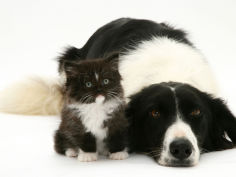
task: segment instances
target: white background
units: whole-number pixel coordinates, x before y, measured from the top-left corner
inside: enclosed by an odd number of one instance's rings
[[[172,1],[168,0],[162,1],[155,0],[151,1],[123,1],[101,0],[97,1],[63,0],[0,0],[0,89],[6,88],[9,84],[28,76],[35,75],[52,77],[57,75],[57,64],[54,60],[66,46],[71,45],[81,47],[97,28],[112,20],[122,17],[128,17],[149,19],[159,22],[168,22],[177,27],[183,28],[190,33],[190,38],[206,57],[215,73],[225,99],[234,113],[236,113],[236,85],[235,81],[236,71],[236,0],[206,0],[198,1],[184,0]],[[143,155],[133,155],[125,161],[113,161],[104,159],[91,163],[80,163],[75,159],[71,159],[55,154],[53,150],[53,132],[57,128],[59,120],[58,116],[52,117],[40,117],[0,114],[0,176],[22,176],[26,177],[49,176],[76,176],[81,177],[94,176],[150,176],[199,176],[205,175],[218,176],[235,174],[236,162],[236,149],[202,155],[199,165],[192,168],[172,168],[159,166],[150,158]]]

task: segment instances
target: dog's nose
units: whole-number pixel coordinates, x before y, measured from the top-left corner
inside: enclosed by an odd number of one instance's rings
[[[173,156],[179,160],[183,160],[188,158],[192,153],[192,146],[190,142],[186,139],[181,138],[181,139],[174,140],[170,145],[170,152]]]

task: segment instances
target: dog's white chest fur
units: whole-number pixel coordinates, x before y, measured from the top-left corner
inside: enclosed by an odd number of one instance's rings
[[[104,127],[104,121],[105,121],[111,118],[110,113],[111,113],[119,106],[120,102],[117,100],[111,100],[104,103],[103,104],[104,99],[102,98],[98,98],[95,103],[85,104],[72,104],[68,107],[75,108],[79,111],[78,112],[79,116],[87,132],[91,132],[96,138],[97,144],[97,151],[100,152],[104,151],[105,145],[104,147],[103,140],[106,138],[107,134],[107,127]]]

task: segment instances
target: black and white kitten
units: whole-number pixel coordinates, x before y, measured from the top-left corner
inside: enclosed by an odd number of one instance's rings
[[[65,103],[61,115],[62,120],[58,130],[56,131],[55,138],[55,150],[59,153],[70,157],[74,157],[78,156],[78,161],[88,162],[97,160],[98,154],[109,155],[110,159],[120,160],[128,158],[128,154],[126,148],[126,135],[128,124],[127,120],[125,117],[125,105],[123,95],[123,90],[121,84],[121,77],[118,71],[118,68],[112,60],[106,59],[96,59],[92,60],[86,60],[75,63],[67,62],[63,63],[63,67],[65,72],[66,78],[64,91],[65,99]]]

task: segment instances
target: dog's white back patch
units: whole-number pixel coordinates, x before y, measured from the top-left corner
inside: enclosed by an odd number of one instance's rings
[[[219,93],[216,83],[210,68],[204,58],[202,54],[196,49],[186,44],[170,39],[166,37],[153,37],[151,40],[142,42],[133,50],[131,50],[125,54],[121,55],[120,58],[119,71],[123,79],[122,84],[126,98],[129,96],[138,92],[143,88],[152,84],[171,81],[176,82],[186,83],[191,85],[199,89],[199,90],[218,95]]]

